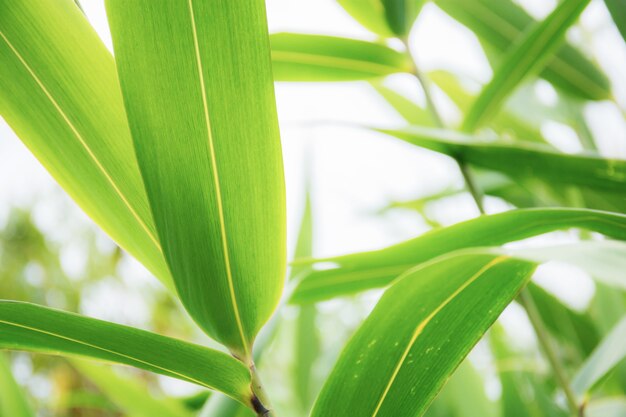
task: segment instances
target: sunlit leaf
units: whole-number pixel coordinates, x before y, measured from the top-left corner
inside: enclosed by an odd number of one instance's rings
[[[124,111],[113,58],[72,0],[48,0],[21,2],[2,0],[0,6],[0,113],[24,143],[79,206],[121,246],[135,256],[169,287],[173,287],[160,247],[135,157],[131,138]]]
[[[314,407],[312,417],[332,416],[375,417],[413,417],[423,412],[461,361],[528,280],[534,268],[533,264],[497,254],[468,253],[438,260],[416,268],[408,272],[387,290],[373,311],[347,345],[325,385]]]
[[[626,398],[622,397],[615,397],[617,398],[600,399],[600,400],[591,402],[585,409],[585,415],[589,417],[624,417],[626,414]]]
[[[574,23],[591,0],[563,0],[550,15],[541,22],[532,27],[510,50],[496,69],[490,82],[485,86],[465,117],[462,128],[466,131],[473,131],[493,117],[505,100],[525,78],[541,70],[553,52],[557,50],[567,29]]]
[[[409,71],[412,65],[406,55],[382,44],[353,39],[328,36],[290,33],[280,33],[271,35],[273,74],[276,81],[341,81],[362,80],[382,77],[390,74]]]
[[[84,357],[129,365],[164,375],[176,378],[220,391],[245,404],[250,404],[250,374],[245,365],[224,353],[189,343],[133,328],[77,315],[28,303],[9,301],[0,301],[0,349],[23,350],[51,354],[60,354]]]
[[[337,0],[340,5],[353,17],[366,28],[375,33],[385,37],[393,37],[391,36],[405,37],[409,32],[424,2],[423,0]]]
[[[277,306],[284,280],[286,236],[285,197],[282,160],[272,80],[269,43],[264,2],[260,0],[249,2],[178,1],[166,2],[108,0],[106,4],[127,113],[139,163],[157,228],[178,292],[187,310],[203,329],[245,361],[251,361],[251,342]]]
[[[529,28],[536,24],[533,18],[520,6],[516,4],[511,0],[436,0],[436,4],[458,21],[469,28],[482,40],[486,42],[498,52],[504,54],[512,47]],[[611,94],[609,80],[596,66],[580,52],[569,44],[563,44],[547,62],[540,75],[564,91],[581,98],[595,100],[607,99]]]
[[[11,367],[9,361],[4,353],[0,353],[0,416],[13,417],[36,417],[28,401],[25,393],[21,386],[19,386],[13,377]]]
[[[414,266],[455,250],[488,246],[495,246],[557,230],[571,228],[580,228],[605,234],[610,237],[626,241],[626,215],[582,209],[548,209],[521,209],[493,215],[484,216],[430,232],[384,249],[317,260],[336,266],[329,269],[314,271],[302,281],[293,296],[293,302],[318,301],[374,288],[384,287],[401,274]]]

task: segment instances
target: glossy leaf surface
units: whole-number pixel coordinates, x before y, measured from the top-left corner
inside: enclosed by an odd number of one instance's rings
[[[243,360],[250,360],[253,339],[276,307],[283,286],[285,263],[286,229],[283,169],[271,71],[270,53],[264,2],[260,0],[245,3],[233,2],[172,1],[168,2],[109,0],[107,9],[127,113],[139,163],[160,239],[180,297],[187,310],[202,328]]]

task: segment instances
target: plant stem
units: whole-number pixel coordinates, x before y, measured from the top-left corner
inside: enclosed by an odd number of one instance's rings
[[[277,417],[272,407],[268,397],[264,389],[259,375],[255,365],[253,362],[250,368],[251,375],[252,381],[252,389],[254,396],[252,400],[252,406],[258,417]]]
[[[410,50],[408,39],[403,39],[404,46],[412,63],[412,74],[415,76],[423,90],[427,106],[430,112],[436,126],[440,128],[445,128],[447,127],[436,105],[431,92],[430,81],[420,70],[415,57]],[[473,178],[466,163],[458,158],[455,158],[465,182],[466,187],[470,193],[481,215],[485,214],[483,202],[483,196]]]
[[[570,386],[563,368],[551,343],[548,332],[545,327],[535,304],[529,291],[525,287],[520,294],[519,299],[526,311],[537,336],[544,353],[554,372],[555,376],[565,395],[569,407],[574,416],[580,417],[584,417],[584,412],[583,407],[579,407],[575,395]]]

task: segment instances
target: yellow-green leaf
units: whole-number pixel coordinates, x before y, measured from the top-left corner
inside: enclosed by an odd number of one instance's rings
[[[244,2],[225,2],[189,0],[163,1],[133,1],[109,0],[106,4],[126,108],[139,164],[163,249],[183,304],[201,327],[242,359],[251,360],[251,345],[257,333],[276,307],[283,286],[285,263],[285,202],[282,160],[271,72],[270,51],[263,0]]]

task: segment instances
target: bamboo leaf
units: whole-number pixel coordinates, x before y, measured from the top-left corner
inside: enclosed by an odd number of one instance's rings
[[[9,360],[4,353],[0,353],[0,416],[13,417],[36,417],[27,399],[24,391],[17,383],[13,377]]]
[[[94,365],[85,361],[75,360],[71,362],[75,368],[97,386],[100,391],[105,395],[124,412],[135,417],[151,417],[155,416],[172,417],[191,417],[193,414],[185,409],[182,404],[174,400],[165,398],[157,398],[151,395],[146,387],[142,384],[127,377],[122,377],[107,367]]]
[[[607,7],[612,17],[614,22],[625,41],[626,41],[626,0],[605,0],[606,7]]]
[[[139,163],[163,249],[183,304],[199,325],[244,361],[251,361],[251,342],[277,306],[283,285],[285,264],[285,195],[280,144],[271,72],[270,52],[263,1],[231,2],[171,1],[167,2],[109,0],[106,4],[126,108]]]
[[[380,82],[372,82],[371,85],[382,98],[403,118],[411,125],[425,126],[434,127],[435,125],[430,112],[419,106],[403,95],[388,87],[387,87]]]
[[[557,230],[576,227],[601,233],[616,239],[626,240],[626,216],[612,213],[582,209],[548,209],[521,209],[493,215],[483,216],[444,228],[435,230],[393,246],[379,250],[317,260],[316,261],[334,264],[335,268],[315,270],[304,279],[293,294],[292,302],[298,303],[322,300],[388,285],[398,276],[414,266],[456,250],[489,246],[495,246]]]
[[[224,353],[134,328],[85,317],[28,303],[11,301],[0,301],[0,348],[7,349],[85,357],[129,365],[217,390],[245,404],[251,404],[250,373],[245,365]]]
[[[591,389],[626,357],[626,347],[623,342],[626,338],[626,318],[623,318],[610,332],[602,341],[577,372],[572,382],[572,388],[577,395],[583,395]]]
[[[169,287],[173,285],[163,258],[134,154],[132,142],[124,111],[113,59],[74,2],[70,0],[48,0],[22,2],[0,0],[0,113],[24,143],[81,208],[121,246],[135,256]]]
[[[382,44],[353,39],[328,36],[291,33],[278,33],[270,36],[272,51],[273,74],[276,81],[345,81],[371,79],[377,78],[396,73],[409,71],[411,67],[410,61],[406,55]]]
[[[515,179],[538,178],[552,185],[556,183],[580,186],[599,191],[610,192],[619,196],[626,185],[626,160],[604,158],[595,153],[567,154],[558,152],[548,147],[532,143],[512,143],[501,140],[489,140],[447,131],[414,127],[399,130],[377,129],[377,130],[412,144],[445,154],[463,162],[479,167],[503,173]]]
[[[602,399],[596,401],[592,401],[586,408],[585,415],[589,417],[622,417],[626,415],[626,398],[622,397]]]
[[[424,0],[337,0],[340,5],[354,18],[361,24],[368,29],[373,32],[384,37],[404,37],[408,34],[424,3]]]
[[[525,78],[539,71],[547,61],[552,53],[556,51],[566,31],[577,19],[588,4],[590,0],[563,0],[546,19],[536,25],[508,52],[495,72],[490,82],[485,86],[466,116],[462,128],[466,131],[474,131],[488,120],[492,118],[504,101]]]
[[[371,314],[346,346],[319,397],[311,417],[331,416],[376,417],[412,417],[423,413],[448,378],[475,344],[528,280],[534,268],[533,264],[496,254],[482,253],[468,253],[437,260],[409,271],[387,290]]]
[[[436,0],[436,4],[451,16],[474,32],[482,41],[486,42],[499,53],[503,54],[510,49],[529,28],[536,24],[535,20],[521,7],[510,0]],[[610,97],[611,93],[609,81],[596,65],[589,60],[578,50],[566,42],[548,60],[540,75],[564,91],[581,98],[593,100],[602,100]]]

